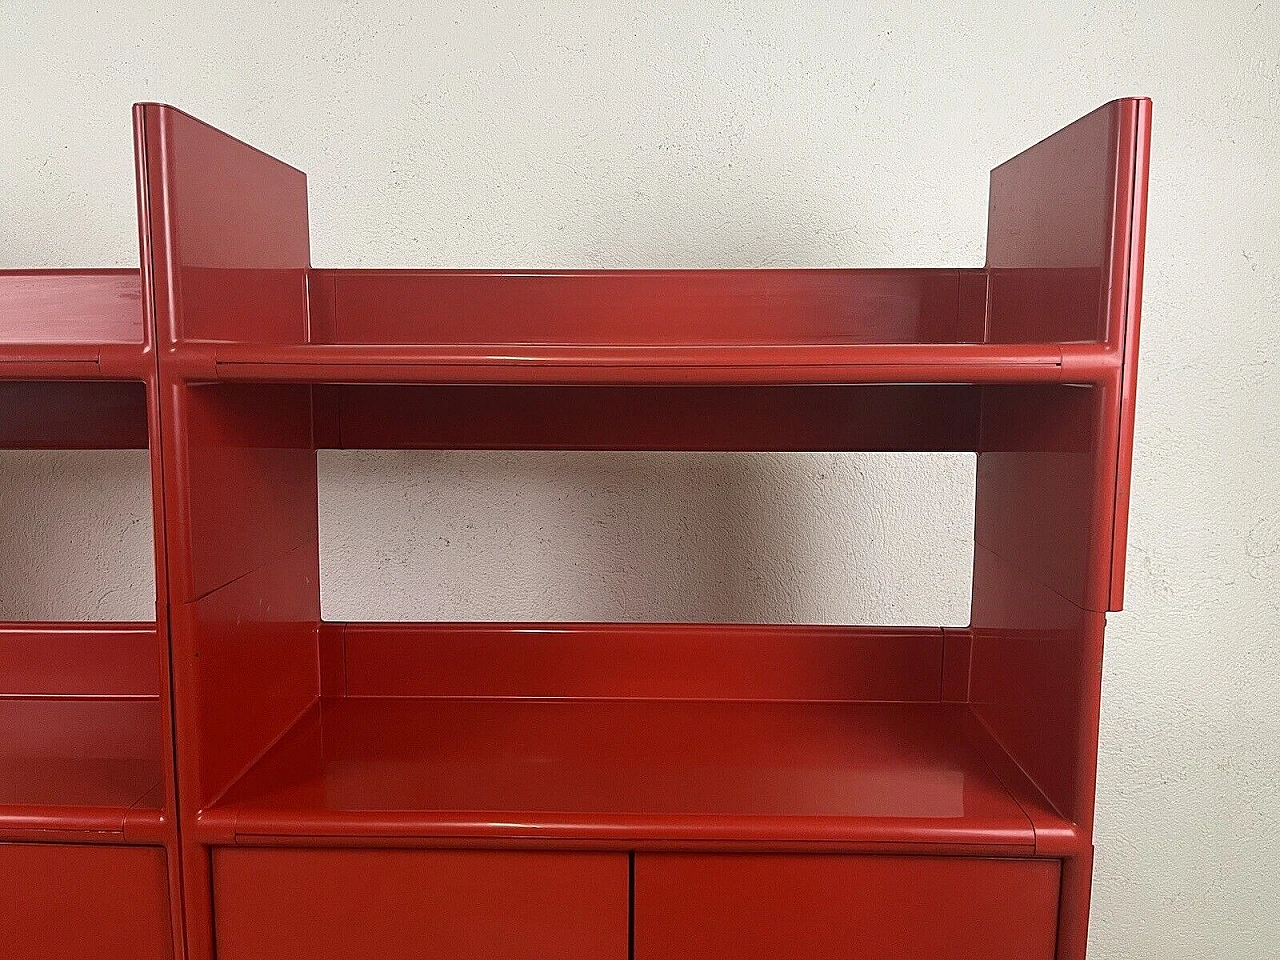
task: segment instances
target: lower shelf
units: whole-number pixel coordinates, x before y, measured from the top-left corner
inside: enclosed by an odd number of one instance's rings
[[[264,842],[264,838],[474,838],[480,840],[542,838],[633,846],[696,841],[894,846],[917,844],[1030,854],[1037,838],[1029,812],[988,762],[994,743],[980,741],[965,705],[933,703],[823,703],[642,700],[425,699],[352,697],[321,699],[221,800],[203,813],[200,828],[207,843]]]
[[[11,837],[25,832],[114,834],[117,841],[127,832],[141,839],[153,839],[161,824],[163,801],[160,702],[155,698],[0,697],[0,834]]]

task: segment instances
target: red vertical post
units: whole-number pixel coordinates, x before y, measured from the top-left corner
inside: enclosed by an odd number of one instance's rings
[[[989,296],[987,334],[991,343],[1095,341],[1105,345],[1114,362],[1081,383],[1030,387],[984,386],[979,440],[973,600],[971,700],[976,714],[1062,815],[1077,825],[1077,847],[1066,858],[1060,916],[1058,960],[1083,960],[1086,939],[1103,637],[1106,611],[1118,609],[1123,571],[1124,528],[1133,422],[1133,386],[1150,107],[1146,100],[1128,99],[1107,104],[993,171],[988,239]]]
[[[160,441],[167,571],[171,592],[175,692],[174,705],[188,951],[193,960],[210,960],[213,954],[208,850],[193,838],[201,813],[320,693],[316,625],[319,617],[315,466],[309,386],[214,385],[209,341],[230,337],[250,342],[301,343],[307,339],[306,273],[310,263],[305,175],[171,107],[141,103],[134,113],[140,220],[144,309],[159,341]]]

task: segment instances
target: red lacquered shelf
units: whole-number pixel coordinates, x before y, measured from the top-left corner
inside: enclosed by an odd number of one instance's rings
[[[543,838],[628,845],[697,842],[827,843],[852,847],[912,843],[1034,852],[1036,833],[1027,814],[998,778],[973,740],[966,704],[814,703],[658,700],[484,700],[351,697],[325,699],[316,704],[202,819],[204,829],[246,840],[262,836],[400,838]]]
[[[261,340],[247,323],[239,340],[186,339],[180,366],[187,377],[233,380],[433,383],[654,384],[730,384],[1055,382],[1098,379],[1119,367],[1119,358],[1104,329],[1092,340],[1053,342],[999,342],[986,327],[986,306],[992,278],[983,270],[880,270],[876,269],[532,271],[306,270],[293,276],[225,271],[219,283],[207,267],[183,272],[209,300],[202,309],[243,317],[237,298],[246,284],[266,285],[283,315],[297,314],[298,342]],[[1100,297],[1100,273],[1067,270],[1060,285],[1091,285],[1091,296]],[[298,291],[291,304],[285,292]]]
[[[0,379],[129,379],[141,377],[154,365],[143,324],[139,271],[128,269],[104,269],[96,270],[2,270],[0,278]]]
[[[0,834],[13,839],[66,834],[77,840],[160,842],[164,803],[164,762],[163,721],[158,693],[160,656],[155,625],[139,623],[0,623]]]
[[[26,831],[114,834],[116,839],[155,840],[162,821],[163,755],[159,701],[155,699],[34,698],[0,697],[0,832],[10,837],[25,835]]]

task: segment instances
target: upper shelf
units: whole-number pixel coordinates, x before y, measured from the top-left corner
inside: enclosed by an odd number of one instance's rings
[[[454,271],[308,270],[305,344],[217,343],[193,355],[192,374],[237,379],[498,383],[712,383],[958,382],[1091,379],[1119,362],[1113,351],[1100,344],[985,344],[987,274],[980,270],[854,270]]]
[[[171,107],[142,103],[135,111],[146,298],[174,369],[182,378],[330,382],[619,384],[1081,382],[1119,379],[1136,330],[1148,121],[1147,100],[1127,99],[1108,104],[992,172],[987,264],[983,269],[883,270],[430,271],[313,269],[310,262],[306,175]]]
[[[0,270],[0,379],[129,379],[142,377],[151,366],[141,307],[139,271],[126,269],[93,270]]]

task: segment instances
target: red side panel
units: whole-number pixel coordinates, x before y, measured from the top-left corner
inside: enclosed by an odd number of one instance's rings
[[[1058,861],[874,856],[703,855],[637,854],[635,862],[635,960],[775,960],[792,957],[808,960],[849,960],[854,957],[902,960],[1054,960],[1059,871]]]
[[[1089,830],[1092,819],[1104,614],[1086,612],[985,549],[977,549],[974,577],[981,589],[975,590],[969,696],[975,713],[1062,815]]]
[[[1110,493],[1113,474],[1099,465],[1106,457],[1101,435],[1109,392],[1098,387],[1029,385],[1013,387],[989,386],[983,388],[981,444],[976,473],[975,539],[977,544],[1018,567],[1024,575],[1046,586],[1076,605],[1093,610],[1104,610],[1107,598],[1110,513],[1097,501],[1100,492]]]
[[[420,960],[427,957],[470,960],[624,960],[628,955],[628,857],[624,854],[359,850],[284,850],[218,849],[212,857],[218,960],[278,960],[296,957],[311,960]]]
[[[1092,833],[1104,614],[1121,606],[1132,424],[1150,104],[1131,98],[1108,104],[993,171],[987,253],[990,272],[988,338],[992,342],[1036,342],[1049,338],[1101,341],[1115,365],[1081,386],[983,388],[977,482],[970,694],[975,714],[1059,813],[1075,824],[1078,839],[1067,863],[1060,918],[1058,960],[1082,960],[1087,933],[1088,843]]]
[[[987,340],[996,343],[1031,343],[1049,340],[1104,342],[1119,363],[1102,381],[1102,403],[1092,432],[1096,440],[1091,480],[1072,489],[1092,496],[1091,512],[1076,519],[1095,539],[1086,570],[1071,556],[1076,578],[1089,578],[1086,590],[1048,578],[1050,586],[1093,611],[1121,608],[1132,434],[1151,104],[1145,100],[1125,99],[1104,106],[992,171],[986,260],[990,274]],[[1024,564],[1029,558],[991,546],[1009,562]],[[1027,497],[1040,492],[1028,485]],[[991,532],[980,523],[980,536]]]
[[[199,744],[199,802],[206,803],[223,790],[281,735],[320,693],[317,641],[317,580],[314,544],[305,544],[275,562],[250,573],[194,602],[177,606],[173,612],[174,632],[188,647],[194,668],[191,680],[199,722],[185,745],[190,749]]]
[[[246,574],[272,564],[304,544],[317,554],[316,460],[312,444],[310,388],[306,386],[242,385],[182,385],[172,388],[177,403],[176,424],[181,433],[169,458],[178,485],[170,490],[170,519],[182,532],[170,561],[184,574],[173,583],[174,601],[193,601]]]
[[[154,301],[161,345],[187,341],[230,339],[258,343],[301,343],[307,340],[306,271],[310,260],[305,174],[171,107],[155,104],[135,106],[144,242],[144,280]]]
[[[201,805],[276,737],[319,688],[314,622],[318,617],[318,571],[309,389],[218,392],[187,384],[214,370],[202,341],[231,340],[259,344],[299,344],[308,341],[306,275],[310,257],[304,174],[172,108],[142,103],[134,111],[144,306],[158,334],[167,582],[172,584],[174,716],[182,814],[194,823]],[[188,949],[195,960],[211,959],[207,852],[189,840],[183,854]]]
[[[1025,343],[1050,340],[1116,342],[1125,316],[1112,316],[1107,307],[1111,278],[1112,246],[1118,224],[1125,222],[1131,197],[1131,170],[1125,170],[1126,182],[1119,182],[1123,160],[1118,148],[1123,125],[1134,125],[1134,101],[1117,101],[1096,110],[991,171],[986,265],[990,272],[988,342]]]
[[[0,844],[0,876],[5,877],[5,892],[0,901],[0,949],[7,960],[170,960],[174,955],[172,930],[170,924],[168,880],[164,849],[152,847],[81,846],[50,844]]]

